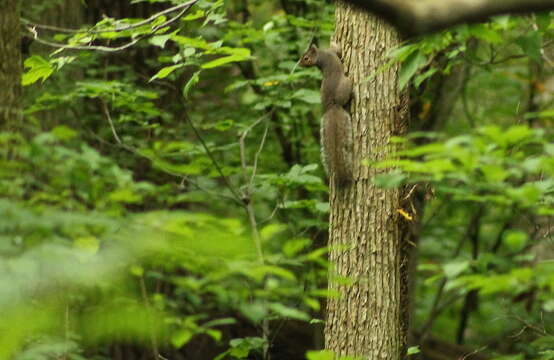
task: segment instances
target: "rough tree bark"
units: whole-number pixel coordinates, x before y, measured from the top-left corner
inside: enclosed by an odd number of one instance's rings
[[[22,116],[21,109],[21,48],[20,29],[19,0],[0,0],[0,129],[5,130],[13,130],[20,126]]]
[[[353,157],[355,166],[353,184],[344,189],[338,189],[333,183],[331,188],[330,245],[330,259],[333,267],[330,278],[329,288],[340,292],[341,297],[329,299],[327,309],[325,334],[326,348],[341,356],[360,356],[366,359],[399,360],[406,348],[408,303],[406,272],[407,263],[402,238],[408,235],[405,222],[398,212],[402,205],[402,191],[398,189],[384,189],[375,187],[372,181],[378,170],[362,165],[363,160],[380,160],[390,157],[394,150],[389,141],[391,137],[406,134],[408,113],[407,96],[397,88],[398,68],[393,66],[383,71],[376,72],[387,60],[384,55],[399,43],[399,35],[381,20],[344,2],[337,2],[335,40],[343,50],[343,62],[354,84],[354,93],[351,108],[354,144]],[[350,285],[340,281],[340,277],[349,277]]]

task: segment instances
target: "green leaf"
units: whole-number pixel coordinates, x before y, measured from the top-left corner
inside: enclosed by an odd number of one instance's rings
[[[419,346],[411,346],[413,347],[409,347],[407,351],[407,355],[412,355],[419,354],[421,351]]]
[[[379,174],[375,176],[374,181],[375,185],[379,187],[386,188],[395,188],[399,186],[407,179],[407,175],[399,171],[395,171],[387,174]]]
[[[196,12],[188,15],[182,18],[181,17],[181,21],[191,21],[196,20],[205,16],[205,11],[201,10],[197,10]]]
[[[294,273],[284,268],[278,266],[272,265],[266,265],[260,266],[252,270],[247,271],[247,274],[261,281],[264,278],[268,275],[273,275],[289,280],[293,281],[297,278]]]
[[[123,189],[118,189],[110,193],[109,196],[110,200],[117,202],[130,204],[134,203],[138,203],[142,200],[142,196],[141,196],[133,191],[133,189],[127,188],[121,188]]]
[[[254,323],[258,323],[266,317],[268,309],[266,305],[258,302],[254,303],[246,303],[239,306],[240,310],[243,315]]]
[[[323,350],[319,351],[308,351],[306,354],[306,359],[309,360],[334,360],[335,358],[334,352],[333,352],[329,350]]]
[[[294,308],[286,306],[280,303],[271,303],[269,306],[270,309],[279,315],[283,317],[299,320],[305,321],[309,321],[310,318],[308,314],[304,312]]]
[[[467,269],[469,268],[470,262],[468,261],[452,261],[454,262],[450,262],[443,265],[443,270],[447,278],[455,278]]]
[[[532,112],[525,114],[525,119],[542,118],[554,117],[554,109],[548,109],[540,112]]]
[[[505,244],[509,247],[511,251],[517,251],[523,249],[526,243],[528,238],[527,234],[521,231],[508,231],[504,236],[504,240]]]
[[[510,15],[502,15],[500,16],[495,16],[493,19],[494,23],[497,24],[500,29],[504,30],[508,29],[509,24],[511,19]]]
[[[494,44],[501,43],[504,39],[500,30],[498,31],[494,30],[487,24],[478,24],[469,26],[470,34],[477,38],[489,43]]]
[[[217,342],[221,341],[222,335],[221,331],[213,329],[208,329],[204,332],[208,335]]]
[[[286,256],[290,257],[294,257],[296,255],[311,244],[311,240],[310,239],[306,239],[300,238],[301,239],[296,239],[290,240],[285,243],[283,247],[283,252]]]
[[[168,66],[161,69],[148,81],[150,82],[156,79],[162,79],[167,77],[168,76],[174,71],[184,66],[184,64],[178,64],[176,65]]]
[[[217,319],[209,321],[201,325],[204,327],[212,327],[219,326],[236,324],[237,322],[238,321],[234,318],[219,318],[221,319]]]
[[[538,13],[534,15],[536,20],[536,22],[541,32],[545,32],[548,30],[551,23],[551,15],[548,11],[543,13]]]
[[[171,341],[172,345],[176,348],[180,348],[186,344],[191,340],[194,335],[194,334],[191,330],[185,329],[179,329],[173,333],[171,337]]]
[[[201,71],[196,71],[191,77],[186,84],[183,89],[183,97],[186,99],[188,99],[189,94],[192,87],[198,83],[200,78],[199,77]]]
[[[77,136],[77,132],[71,128],[64,125],[60,125],[55,127],[55,128],[51,130],[51,133],[60,140],[64,141],[65,140],[69,140],[73,139]]]
[[[534,31],[515,39],[515,44],[519,45],[523,52],[532,59],[538,62],[542,62],[541,48],[542,50],[542,35],[538,32]]]
[[[238,62],[247,60],[250,56],[238,55],[229,55],[231,56],[227,56],[216,59],[208,62],[202,65],[201,68],[205,69],[209,69],[221,66],[230,63],[234,62]]]
[[[149,42],[152,44],[161,48],[164,48],[166,43],[173,35],[174,34],[168,34],[166,35],[161,35],[155,36],[149,39]]]
[[[240,338],[232,339],[229,343],[231,347],[229,354],[234,357],[239,359],[243,359],[247,357],[252,350],[261,350],[266,342],[264,339],[257,337],[247,337],[245,338]]]
[[[427,63],[427,57],[420,51],[416,51],[409,55],[405,62],[402,65],[399,76],[399,88],[403,89],[420,68]]]
[[[506,143],[510,145],[514,145],[519,143],[528,138],[532,137],[534,134],[533,130],[526,126],[521,125],[517,125],[511,127],[506,130],[502,136],[502,138]]]
[[[294,93],[292,97],[310,104],[319,104],[320,102],[320,95],[318,91],[311,90],[305,89],[300,89]]]
[[[398,61],[403,62],[411,55],[419,49],[418,45],[414,44],[409,44],[393,50],[387,55],[389,57],[397,60]]]
[[[22,79],[22,85],[26,86],[34,83],[40,79],[44,82],[47,78],[51,76],[54,70],[51,64],[47,60],[42,57],[38,55],[34,55],[25,60],[24,64],[25,68],[30,68],[27,72],[23,74]]]
[[[490,359],[493,360],[524,360],[525,358],[526,357],[522,354],[517,354],[519,355],[510,355],[497,357]]]
[[[483,165],[481,168],[488,182],[501,182],[507,178],[509,174],[505,171],[503,167],[496,165]]]

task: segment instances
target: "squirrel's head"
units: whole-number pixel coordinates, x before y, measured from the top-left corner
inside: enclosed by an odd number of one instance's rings
[[[314,66],[317,64],[318,54],[318,48],[313,43],[308,50],[303,54],[300,60],[300,66],[307,67]]]

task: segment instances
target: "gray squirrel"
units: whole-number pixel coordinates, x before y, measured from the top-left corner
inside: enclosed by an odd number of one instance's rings
[[[323,111],[323,115],[321,127],[322,159],[325,168],[330,177],[335,177],[336,183],[340,186],[348,184],[352,179],[352,128],[350,115],[344,108],[352,96],[352,81],[344,73],[343,65],[340,59],[341,52],[339,47],[332,43],[330,48],[325,50],[319,49],[313,43],[300,59],[300,66],[307,67],[316,66],[322,71],[323,77],[321,85],[321,100]]]

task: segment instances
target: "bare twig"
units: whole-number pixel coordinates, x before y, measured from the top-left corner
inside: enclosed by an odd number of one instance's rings
[[[266,122],[266,127],[265,125],[264,133],[260,142],[259,148],[258,149],[255,155],[253,164],[253,168],[250,181],[249,184],[253,184],[254,179],[257,172],[257,170],[258,160],[262,150],[263,150],[264,145],[267,138],[269,127],[269,122]]]
[[[115,139],[117,142],[117,143],[121,145],[123,143],[122,142],[118,135],[111,117],[108,107],[106,103],[103,99],[100,99],[104,113],[108,121]]]
[[[487,346],[483,346],[483,347],[477,349],[469,353],[464,355],[461,359],[462,360],[464,360],[480,352],[481,352],[487,348]]]
[[[249,181],[248,181],[246,161],[244,147],[245,149],[244,142],[246,137],[251,130],[273,113],[273,109],[262,116],[249,126],[241,135],[239,142],[241,153],[241,163],[243,172],[244,180],[248,182],[249,192],[256,174],[258,159],[261,152],[265,143],[266,138],[268,133],[269,123],[266,123],[266,127],[259,147],[256,153],[253,166],[253,170]]]

